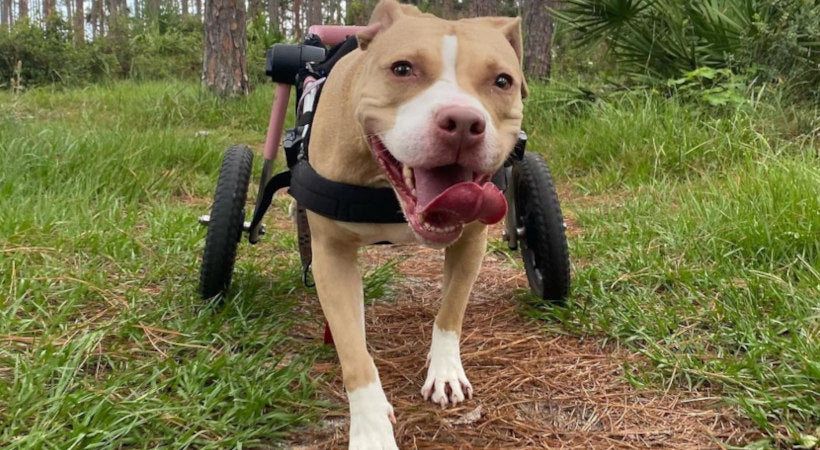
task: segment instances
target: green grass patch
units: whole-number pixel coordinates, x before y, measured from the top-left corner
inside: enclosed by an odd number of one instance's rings
[[[209,307],[199,299],[196,290],[204,229],[196,224],[196,216],[207,211],[207,200],[212,193],[223,149],[233,140],[261,143],[273,89],[260,89],[254,96],[222,103],[198,91],[195,85],[123,83],[68,91],[34,90],[18,97],[0,95],[0,338],[0,440],[5,448],[76,448],[134,446],[272,445],[294,426],[310,421],[321,404],[314,395],[317,381],[306,374],[314,358],[327,356],[319,341],[306,345],[289,337],[288,330],[307,318],[293,314],[297,295],[304,292],[298,281],[298,257],[275,230],[271,241],[291,257],[268,262],[276,265],[275,277],[267,265],[243,263],[237,277],[237,292],[221,306]]]
[[[544,149],[570,198],[562,199],[580,231],[570,242],[575,274],[572,300],[567,308],[546,308],[533,313],[538,317],[559,318],[565,326],[577,332],[608,336],[645,354],[652,363],[632,376],[634,382],[655,387],[674,385],[704,389],[723,397],[773,436],[796,440],[802,433],[814,434],[820,419],[820,270],[820,154],[817,137],[817,111],[807,110],[798,115],[769,104],[732,111],[702,108],[644,93],[631,93],[605,103],[566,110],[550,104],[551,92],[544,88],[530,105],[535,148]],[[807,127],[805,115],[815,118]]]

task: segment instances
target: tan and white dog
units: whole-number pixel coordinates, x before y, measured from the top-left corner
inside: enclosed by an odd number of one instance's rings
[[[312,235],[313,271],[320,302],[331,329],[339,357],[350,408],[350,448],[396,448],[391,422],[395,423],[394,411],[383,392],[376,367],[366,347],[362,282],[357,262],[358,247],[378,242],[417,243],[444,249],[445,257],[441,307],[433,325],[427,375],[421,394],[443,407],[456,404],[472,396],[473,390],[461,364],[459,340],[466,305],[486,249],[486,225],[500,221],[507,210],[503,194],[489,181],[512,151],[520,129],[526,85],[521,68],[522,49],[520,19],[495,17],[445,21],[393,0],[384,0],[376,6],[369,25],[358,36],[360,47],[341,59],[327,78],[316,114],[310,144],[311,165],[325,178],[351,184],[395,189],[408,224],[366,224],[341,222],[307,212]]]

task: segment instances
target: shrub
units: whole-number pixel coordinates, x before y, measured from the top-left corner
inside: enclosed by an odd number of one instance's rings
[[[0,87],[8,87],[19,82],[24,87],[52,84],[77,85],[116,79],[133,78],[142,80],[151,79],[198,79],[201,70],[202,42],[201,24],[194,18],[161,21],[160,26],[149,29],[131,19],[124,18],[111,26],[108,35],[79,45],[73,43],[72,27],[59,17],[54,17],[43,26],[23,20],[18,21],[12,28],[0,28]]]
[[[577,32],[577,43],[583,46],[604,40],[611,55],[620,65],[620,69],[633,79],[654,82],[676,79],[701,68],[728,69],[737,74],[747,74],[750,81],[783,83],[794,95],[820,102],[820,25],[820,1],[814,0],[566,0],[567,6],[555,12],[557,18]]]
[[[77,76],[72,67],[79,65],[87,66],[83,57],[70,43],[70,30],[62,20],[56,19],[48,23],[45,30],[25,20],[17,21],[12,28],[0,28],[0,83],[7,84],[14,78],[19,78],[23,85],[37,85],[64,82]]]
[[[124,76],[139,80],[176,79],[198,79],[202,69],[203,40],[201,30],[195,32],[175,29],[163,34],[152,32],[148,32],[137,35],[130,40],[131,51],[133,55],[128,72]]]
[[[746,84],[744,79],[735,75],[728,69],[714,69],[707,67],[702,67],[693,71],[685,72],[681,78],[668,80],[667,85],[676,89],[678,93],[691,98],[696,101],[713,106],[738,106],[746,102],[745,90]]]

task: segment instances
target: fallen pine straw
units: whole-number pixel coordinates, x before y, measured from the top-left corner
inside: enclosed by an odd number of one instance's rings
[[[488,255],[467,309],[462,338],[462,360],[474,388],[474,398],[447,410],[423,400],[419,392],[426,374],[425,363],[432,323],[437,310],[442,261],[440,252],[413,247],[369,247],[361,256],[364,271],[398,256],[408,258],[397,266],[404,277],[394,283],[395,302],[379,302],[366,308],[368,344],[380,373],[381,383],[396,412],[395,434],[400,448],[690,448],[711,448],[747,442],[760,436],[751,422],[739,418],[734,411],[717,403],[717,397],[707,392],[682,392],[672,389],[642,390],[631,386],[622,375],[624,362],[641,363],[640,356],[602,345],[596,339],[554,335],[516,312],[515,291],[527,287],[524,271],[511,266],[502,256]],[[289,444],[294,448],[347,448],[347,424],[346,398],[338,371],[325,387],[320,396],[341,406],[329,412],[317,425],[295,431]],[[322,339],[322,318],[315,299],[304,308],[317,317],[316,324],[299,330],[302,339]],[[326,377],[333,360],[316,362],[313,375]]]

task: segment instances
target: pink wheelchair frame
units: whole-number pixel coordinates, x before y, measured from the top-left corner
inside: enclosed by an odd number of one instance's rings
[[[290,98],[291,85],[281,83],[277,83],[275,94],[270,117],[264,149],[264,158],[267,160],[274,160],[278,152],[278,146],[282,136],[283,126],[287,109],[288,102]],[[349,36],[354,35],[366,27],[359,26],[340,26],[320,25],[310,27],[307,33],[316,35],[327,45],[334,45],[343,41]],[[304,86],[316,80],[310,77],[302,84]]]
[[[265,161],[257,198],[261,198],[262,191],[272,175],[273,161],[277,158],[279,145],[282,138],[284,123],[290,97],[292,85],[284,83],[276,83],[276,88],[271,110],[263,154]],[[317,35],[325,45],[331,46],[342,42],[350,36],[354,35],[366,27],[360,26],[313,25],[309,28],[308,35]],[[257,240],[261,230],[261,226],[257,226],[249,231],[251,243]],[[303,83],[303,88],[316,81],[313,77],[307,77]]]

